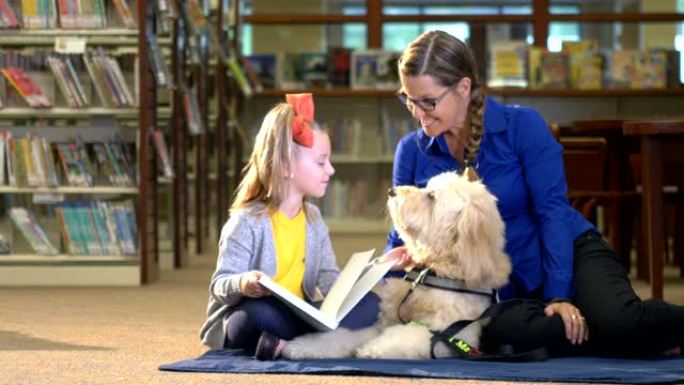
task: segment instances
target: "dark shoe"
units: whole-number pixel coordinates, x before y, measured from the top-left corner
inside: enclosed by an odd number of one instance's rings
[[[276,350],[280,342],[280,338],[273,335],[268,332],[264,331],[261,335],[258,341],[255,352],[255,359],[262,361],[272,360],[276,359]]]

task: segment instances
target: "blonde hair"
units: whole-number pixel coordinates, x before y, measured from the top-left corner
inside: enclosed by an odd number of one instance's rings
[[[470,102],[468,106],[468,110],[471,132],[465,147],[466,151],[464,170],[469,167],[472,172],[472,164],[477,155],[484,130],[484,115],[486,94],[480,86],[475,59],[470,49],[459,39],[443,31],[434,30],[423,33],[411,43],[404,51],[398,62],[400,72],[405,76],[413,76],[430,75],[442,85],[448,87],[454,86],[464,78],[469,78],[471,82]]]
[[[287,179],[293,168],[294,161],[299,158],[301,151],[301,146],[293,141],[291,128],[294,115],[294,110],[292,106],[283,102],[273,107],[266,115],[256,136],[253,150],[247,164],[243,170],[243,177],[236,190],[230,211],[250,207],[254,203],[263,203],[263,206],[256,206],[257,212],[271,214],[275,212],[286,197],[287,191]],[[313,131],[325,132],[316,122],[306,122]],[[306,214],[305,204],[304,209]]]

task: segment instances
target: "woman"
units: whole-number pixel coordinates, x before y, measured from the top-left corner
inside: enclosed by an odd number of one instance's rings
[[[545,346],[554,354],[578,354],[583,353],[628,356],[657,354],[680,346],[684,341],[684,307],[654,300],[642,301],[636,296],[618,259],[591,224],[569,205],[562,156],[562,148],[553,137],[542,117],[530,108],[503,105],[486,96],[479,83],[474,56],[463,42],[443,31],[430,31],[421,35],[406,48],[399,61],[401,88],[398,94],[414,117],[420,121],[421,129],[408,134],[399,142],[395,156],[393,184],[424,186],[429,178],[444,171],[467,172],[481,179],[498,200],[498,207],[506,225],[507,251],[514,265],[509,284],[499,292],[502,299],[522,298],[506,306],[486,328],[483,337],[483,345],[512,344],[521,350]],[[395,230],[388,236],[388,249],[403,245]]]

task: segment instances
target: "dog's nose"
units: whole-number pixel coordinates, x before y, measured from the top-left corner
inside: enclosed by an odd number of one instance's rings
[[[388,194],[390,197],[394,197],[396,195],[394,187],[392,187],[388,189]]]

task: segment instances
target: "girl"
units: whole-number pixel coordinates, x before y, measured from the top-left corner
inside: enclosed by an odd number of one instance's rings
[[[307,202],[306,197],[322,198],[334,170],[330,162],[330,142],[328,136],[314,120],[314,106],[311,94],[286,95],[287,103],[278,104],[268,112],[257,135],[252,153],[243,178],[236,191],[229,219],[221,231],[217,267],[210,282],[207,318],[200,332],[203,343],[213,348],[241,348],[261,359],[270,359],[277,356],[284,343],[279,339],[290,339],[302,334],[314,331],[257,281],[264,273],[302,299],[313,302],[328,292],[339,272],[327,229],[316,206]],[[374,324],[378,313],[378,297],[369,293],[341,323],[344,328],[361,328]]]
[[[483,332],[483,345],[510,344],[527,351],[544,345],[555,354],[652,355],[671,349],[675,352],[684,342],[684,307],[656,300],[641,301],[634,292],[619,259],[601,238],[596,229],[569,205],[562,156],[562,149],[539,114],[530,108],[503,105],[488,97],[480,84],[473,55],[463,42],[443,31],[429,31],[420,36],[405,49],[399,61],[401,88],[399,97],[414,117],[420,121],[422,128],[403,137],[396,150],[393,184],[423,186],[430,177],[445,171],[470,172],[472,177],[479,175],[488,188],[498,199],[498,207],[506,225],[506,250],[514,264],[509,284],[499,292],[502,299],[522,298],[500,312]],[[398,248],[403,242],[394,230],[388,238],[388,248]]]

